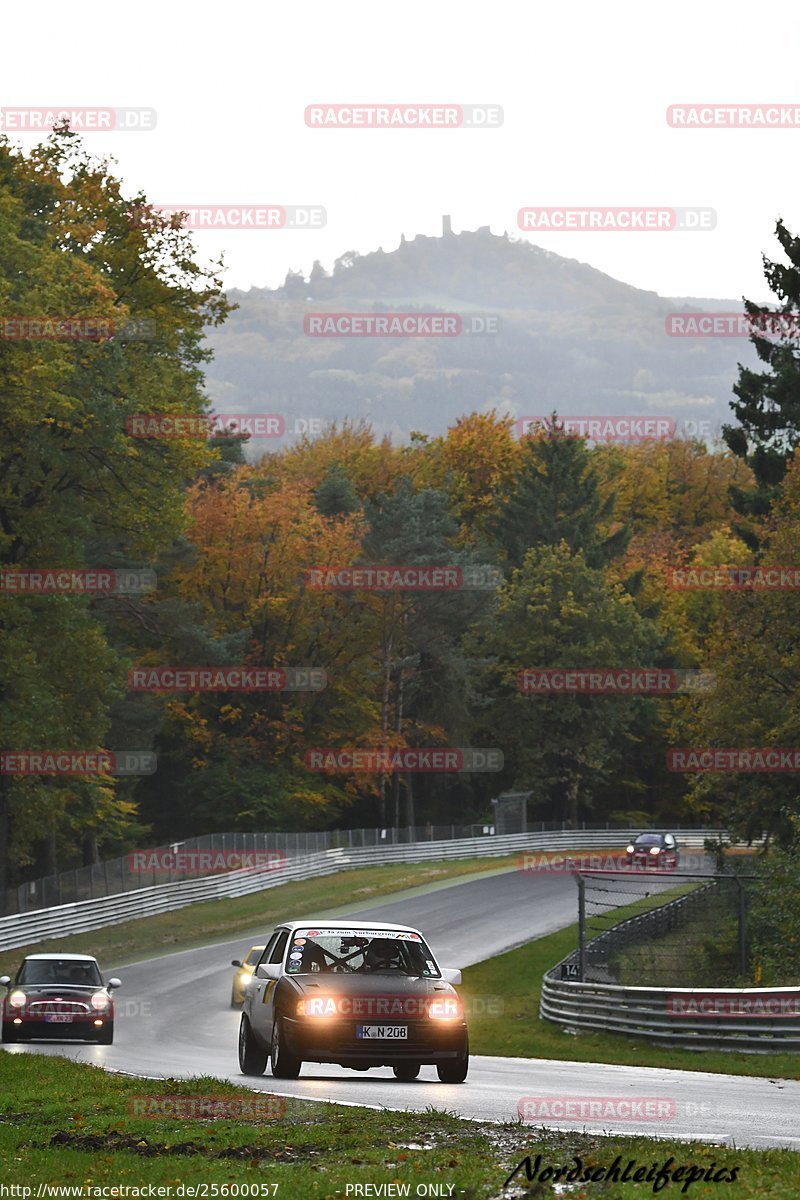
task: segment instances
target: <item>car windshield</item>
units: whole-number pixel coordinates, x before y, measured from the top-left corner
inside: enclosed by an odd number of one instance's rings
[[[244,965],[255,966],[259,959],[265,948],[264,946],[258,946],[251,949],[244,961]]]
[[[662,844],[663,838],[661,834],[645,834],[636,838],[635,845],[647,846],[660,845]]]
[[[290,975],[320,972],[440,977],[440,973],[427,945],[418,933],[411,931],[395,931],[375,929],[347,929],[337,930],[311,927],[294,931],[289,943],[286,970]]]
[[[96,962],[90,961],[52,960],[41,960],[29,959],[23,963],[16,980],[17,984],[38,985],[52,984],[70,986],[103,986],[103,981]]]

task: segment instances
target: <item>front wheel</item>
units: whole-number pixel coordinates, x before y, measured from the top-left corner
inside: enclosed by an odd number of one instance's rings
[[[440,1081],[444,1083],[457,1084],[463,1083],[467,1077],[469,1065],[469,1054],[467,1049],[455,1059],[437,1064],[437,1073]]]
[[[273,1027],[270,1054],[271,1071],[273,1076],[279,1078],[293,1079],[298,1077],[302,1064],[302,1060],[289,1053],[287,1046],[281,1017],[277,1015]]]
[[[393,1072],[397,1080],[406,1082],[412,1081],[418,1077],[421,1067],[419,1063],[408,1062],[410,1063],[400,1063],[393,1066]]]
[[[242,1015],[240,1025],[238,1047],[239,1064],[241,1072],[246,1075],[264,1075],[268,1056],[267,1051],[263,1049],[256,1043],[247,1017]]]

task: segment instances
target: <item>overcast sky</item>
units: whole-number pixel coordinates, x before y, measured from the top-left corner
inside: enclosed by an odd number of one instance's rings
[[[799,103],[797,6],[780,0],[760,12],[744,0],[678,2],[651,7],[630,0],[560,5],[407,0],[399,6],[370,2],[286,4],[105,5],[95,10],[41,0],[33,10],[16,4],[3,9],[4,59],[0,106],[137,106],[157,109],[156,131],[87,133],[89,147],[114,156],[131,193],[142,187],[154,203],[321,205],[328,219],[322,230],[205,231],[195,237],[204,258],[224,251],[229,287],[275,286],[290,268],[308,271],[317,257],[327,267],[346,250],[394,249],[401,234],[439,233],[442,213],[451,213],[455,231],[489,225],[585,262],[636,286],[671,296],[765,297],[760,255],[775,248],[773,229],[778,214],[800,231],[799,128],[684,130],[668,127],[665,110],[676,103]],[[521,206],[589,206],[711,207],[718,217],[713,232],[570,232],[521,234],[516,221]],[[503,107],[503,125],[494,129],[312,129],[303,122],[306,106],[316,102],[494,104]],[[28,146],[35,137],[13,134],[14,140]]]

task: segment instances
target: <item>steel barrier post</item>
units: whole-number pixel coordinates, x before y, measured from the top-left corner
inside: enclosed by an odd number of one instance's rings
[[[743,978],[747,975],[747,950],[746,927],[746,895],[742,880],[735,876],[738,889],[738,924],[739,962],[740,972]]]
[[[581,875],[577,875],[578,893],[579,943],[579,976],[580,982],[585,982],[585,966],[586,968],[585,956],[585,882]]]

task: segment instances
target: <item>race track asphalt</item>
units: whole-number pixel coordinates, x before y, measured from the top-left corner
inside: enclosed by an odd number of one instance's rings
[[[518,1058],[471,1057],[469,1080],[463,1085],[439,1084],[433,1067],[425,1067],[414,1083],[398,1083],[388,1068],[359,1073],[328,1065],[305,1064],[297,1081],[244,1077],[238,1071],[236,1048],[239,1013],[229,1007],[232,970],[229,963],[269,929],[223,942],[113,968],[122,978],[114,1046],[102,1047],[79,1043],[41,1043],[5,1047],[6,1053],[62,1054],[114,1070],[154,1077],[209,1075],[282,1095],[393,1109],[440,1107],[471,1119],[516,1120],[520,1107],[534,1125],[700,1140],[739,1146],[800,1148],[800,1082],[637,1067]],[[380,918],[421,928],[443,966],[464,967],[574,922],[576,915],[576,886],[568,874],[509,871],[411,891],[366,908],[352,907],[314,914],[331,918],[357,912],[360,919]],[[647,1117],[646,1101],[660,1100],[657,1120]],[[641,894],[641,879],[629,883],[636,895]],[[654,889],[670,886],[668,880],[652,884]],[[92,953],[91,935],[87,935],[86,952]]]

